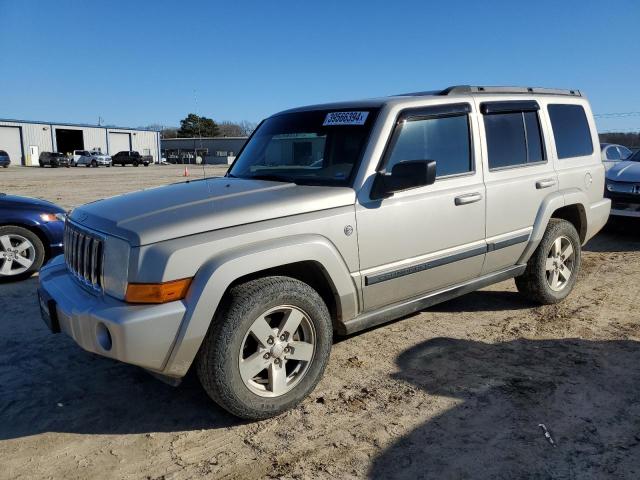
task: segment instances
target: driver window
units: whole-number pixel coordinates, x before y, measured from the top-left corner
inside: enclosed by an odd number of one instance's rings
[[[473,172],[473,164],[471,154],[468,116],[464,114],[454,116],[408,119],[403,122],[398,126],[401,130],[394,145],[386,166],[386,171],[390,172],[395,164],[406,161],[415,160],[436,160],[436,174],[437,178]]]

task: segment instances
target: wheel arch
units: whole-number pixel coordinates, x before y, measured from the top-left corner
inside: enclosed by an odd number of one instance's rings
[[[196,275],[185,301],[187,305],[187,313],[182,323],[171,353],[168,358],[163,373],[177,378],[186,374],[197,354],[215,313],[229,288],[251,279],[274,275],[290,276],[309,284],[316,289],[327,304],[335,325],[357,314],[358,296],[356,286],[344,261],[334,245],[324,237],[312,235],[301,235],[236,249],[214,257],[201,266]]]
[[[37,224],[33,223],[29,223],[22,221],[0,221],[0,227],[4,227],[11,226],[19,227],[28,230],[39,238],[42,243],[44,249],[45,255],[45,261],[51,258],[51,254],[50,241],[46,234]]]
[[[564,219],[573,224],[577,231],[582,243],[586,240],[588,223],[586,207],[588,200],[585,193],[577,189],[575,190],[555,192],[544,199],[539,209],[535,219],[532,232],[527,246],[517,262],[522,265],[527,262],[541,241],[551,218],[559,218]]]

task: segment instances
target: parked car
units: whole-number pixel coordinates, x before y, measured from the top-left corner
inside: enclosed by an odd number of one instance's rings
[[[135,151],[121,151],[112,156],[112,164],[115,165],[122,165],[120,166],[131,165],[137,167],[141,164],[147,167],[153,160],[151,156],[142,156],[139,152]]]
[[[223,178],[209,178],[122,195],[74,208],[66,225],[66,258],[58,257],[41,271],[39,292],[44,320],[54,332],[63,331],[85,350],[145,368],[176,384],[192,366],[209,396],[234,415],[251,419],[266,418],[292,408],[313,390],[327,365],[334,333],[348,334],[389,321],[511,277],[524,297],[544,305],[562,301],[572,291],[581,268],[581,246],[600,230],[609,217],[610,201],[603,198],[604,176],[595,124],[588,101],[576,90],[460,86],[432,92],[297,108],[276,114],[260,124]]]
[[[65,154],[57,152],[42,152],[39,157],[39,163],[40,167],[51,166],[49,167],[55,168],[60,166],[69,167],[71,163],[69,159]]]
[[[640,218],[640,151],[637,151],[626,160],[616,162],[613,167],[609,168],[606,173],[606,178],[605,197],[610,198],[612,202],[611,216],[632,217]]]
[[[75,150],[73,153],[73,166],[83,165],[87,167],[96,167],[103,166],[110,167],[112,161],[110,156],[99,152],[92,152],[85,150]]]
[[[44,262],[53,257],[62,253],[63,249],[63,237],[65,214],[65,210],[55,204],[39,199],[9,195],[0,192],[0,279],[19,279],[27,277],[38,271]]]
[[[606,169],[610,168],[620,161],[625,160],[632,155],[632,151],[626,147],[618,144],[612,144],[604,143],[600,144],[601,150],[601,157]]]
[[[4,168],[7,168],[10,164],[11,163],[10,158],[7,152],[3,150],[0,150],[0,166]]]

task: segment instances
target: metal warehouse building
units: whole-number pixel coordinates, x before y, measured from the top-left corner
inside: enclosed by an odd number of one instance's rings
[[[154,158],[154,162],[159,160],[160,146],[160,132],[142,129],[113,127],[65,123],[44,122],[0,119],[0,150],[6,151],[10,157],[13,165],[37,166],[40,153],[45,152],[53,152],[70,153],[76,150],[87,150],[98,149],[102,152],[112,155],[120,151],[129,150],[135,150],[144,155],[150,155]]]
[[[211,164],[230,164],[246,142],[248,137],[205,137],[201,138],[177,138],[161,139],[162,156],[172,163],[195,163],[198,156],[204,163]]]

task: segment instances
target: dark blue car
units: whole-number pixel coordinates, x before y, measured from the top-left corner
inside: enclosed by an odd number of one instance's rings
[[[38,199],[4,194],[0,192],[0,280],[27,278],[37,271],[49,259],[63,252],[63,235],[66,211],[60,207],[50,202]]]

